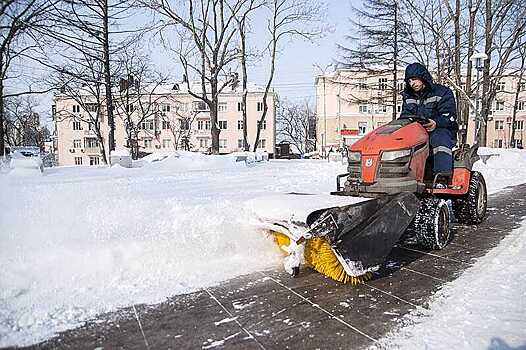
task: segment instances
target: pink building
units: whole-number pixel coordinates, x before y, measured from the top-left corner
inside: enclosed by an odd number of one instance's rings
[[[185,150],[207,152],[211,146],[211,132],[210,113],[206,104],[189,94],[185,83],[157,86],[139,98],[122,95],[122,90],[114,93],[115,140],[117,149],[129,146],[130,142],[134,144],[141,155],[164,151]],[[109,128],[104,105],[100,107],[95,98],[85,93],[74,96],[62,94],[54,96],[53,112],[57,139],[57,156],[59,165],[95,165],[102,164],[101,149],[97,136],[97,126],[108,156],[107,144]],[[218,116],[218,126],[221,130],[219,140],[221,154],[243,150],[243,129],[241,88],[225,90],[219,97]],[[258,123],[263,111],[263,89],[255,85],[249,85],[247,100],[247,132],[248,142],[252,150]],[[262,127],[258,148],[273,155],[275,146],[275,95],[272,91],[267,98],[269,109]],[[192,91],[199,91],[199,85],[193,84]]]

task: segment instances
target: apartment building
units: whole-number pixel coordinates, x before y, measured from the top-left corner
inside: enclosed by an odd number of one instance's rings
[[[205,103],[189,94],[185,82],[155,87],[149,95],[129,104],[119,103],[119,94],[115,92],[115,137],[116,149],[130,146],[126,130],[127,118],[131,118],[137,124],[136,133],[133,138],[141,155],[157,152],[185,149],[205,153],[211,151],[211,130],[210,111]],[[79,103],[79,96],[74,97],[61,94],[54,96],[53,112],[57,141],[57,156],[59,165],[95,165],[102,164],[101,152],[90,116],[100,111],[99,123],[104,144],[107,145],[109,128],[105,108],[92,101],[88,95],[80,97],[83,103]],[[254,142],[258,123],[263,111],[263,88],[250,83],[247,98],[247,126],[242,123],[242,92],[240,88],[226,90],[219,96],[218,117],[218,126],[221,130],[219,138],[220,154],[243,150],[243,128],[247,128],[249,145]],[[258,148],[273,154],[275,147],[275,95],[272,91],[267,99],[269,109],[262,127]],[[192,91],[199,91],[200,86],[196,83],[191,86]]]
[[[319,152],[326,155],[331,149],[335,150],[345,145],[350,145],[367,133],[380,126],[392,120],[392,76],[388,74],[374,74],[358,69],[337,69],[336,71],[316,77],[317,144]],[[488,123],[488,147],[510,147],[512,112],[517,84],[522,84],[518,105],[515,128],[515,138],[517,147],[523,145],[526,115],[526,90],[523,86],[525,82],[518,83],[517,76],[509,74],[501,79]],[[469,127],[468,142],[472,143],[474,135],[474,117],[471,117]],[[399,90],[404,88],[404,70],[398,72],[399,80],[397,84]],[[397,115],[401,110],[402,100],[400,95],[396,107]]]

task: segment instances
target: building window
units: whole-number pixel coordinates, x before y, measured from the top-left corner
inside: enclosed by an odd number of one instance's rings
[[[227,121],[218,121],[219,127],[219,129],[224,130],[228,129],[227,128]]]
[[[168,104],[161,104],[161,111],[167,113],[165,112],[170,112],[170,105]]]
[[[73,142],[73,148],[79,148],[83,147],[81,145],[81,140],[79,139],[74,139]]]
[[[223,102],[224,103],[219,103],[218,106],[218,111],[221,112],[226,112],[227,110],[227,103]]]
[[[360,104],[359,107],[359,112],[362,113],[367,113],[368,111],[368,105],[362,104]]]
[[[219,148],[223,148],[223,149],[227,148],[227,140],[225,139],[220,139],[219,142]]]
[[[171,140],[169,139],[163,139],[162,144],[162,148],[170,148],[171,146]]]
[[[238,102],[237,106],[239,106],[237,108],[239,112],[243,110],[242,108],[243,104],[242,102]]]
[[[263,122],[259,121],[257,122],[260,127],[261,130],[266,130],[266,126],[267,126],[266,120],[263,120]]]
[[[92,156],[88,157],[90,158],[90,166],[92,166],[99,165],[100,161],[100,158],[97,156]]]
[[[204,128],[204,121],[202,120],[198,120],[198,130],[203,130]]]
[[[242,130],[244,129],[244,125],[243,120],[238,120],[237,127],[238,125],[238,130]]]
[[[208,148],[208,139],[200,139],[200,148]]]
[[[495,120],[495,130],[503,130],[504,128],[504,121],[502,120]]]
[[[194,101],[193,103],[193,107],[194,111],[203,112],[210,111],[208,104],[207,104],[203,101]]]
[[[189,130],[190,128],[190,121],[187,119],[179,119],[180,125],[180,129],[183,130]]]
[[[378,105],[378,112],[381,113],[387,113],[387,105],[383,104],[379,104],[381,105]]]
[[[367,122],[359,122],[358,125],[358,133],[360,136],[365,134],[367,130]]]
[[[76,165],[82,165],[82,157],[74,157],[75,166]]]
[[[501,81],[499,82],[498,83],[496,89],[498,91],[504,91],[505,89],[505,82]]]
[[[399,92],[404,90],[405,88],[405,82],[403,81],[398,81],[397,84],[397,89]]]
[[[73,130],[82,130],[82,126],[80,121],[73,121]]]
[[[360,78],[358,82],[358,89],[361,90],[367,90],[368,88],[367,82],[366,78]]]
[[[266,148],[266,140],[264,139],[260,139],[258,143],[258,148]]]
[[[501,139],[495,139],[494,142],[494,147],[497,148],[502,148],[503,144],[503,140]]]
[[[144,148],[151,148],[152,146],[152,140],[150,139],[145,139],[144,141],[143,139]]]
[[[387,90],[388,88],[388,78],[379,78],[379,90]]]
[[[99,147],[99,143],[97,139],[93,138],[86,138],[85,141],[85,147],[88,148],[94,148]]]
[[[396,109],[397,107],[397,113],[400,113],[402,109],[402,105],[397,105]]]
[[[526,88],[526,82],[521,82],[519,85],[519,91],[524,91]]]
[[[94,103],[88,103],[85,105],[86,111],[91,112],[97,112],[98,110],[98,104]]]
[[[257,110],[258,112],[263,111],[263,102],[257,102]]]
[[[210,120],[206,120],[205,123],[205,128],[206,130],[210,130],[211,128],[211,122]]]
[[[520,111],[524,111],[525,109],[525,101],[518,101],[517,110]]]
[[[135,106],[132,104],[130,104],[126,106],[126,111],[127,113],[131,113],[135,111]]]
[[[154,121],[152,120],[145,120],[141,122],[139,126],[140,126],[140,129],[145,130],[154,130]]]
[[[243,139],[238,139],[238,147],[239,149],[243,149],[244,148],[244,144]]]
[[[514,129],[517,130],[524,130],[524,120],[516,120],[514,123]]]
[[[163,119],[162,124],[162,129],[165,130],[171,129],[170,128],[170,122],[168,121],[164,121]]]
[[[495,111],[503,111],[505,110],[504,103],[503,101],[496,101],[495,107]]]
[[[72,108],[73,108],[73,112],[75,113],[79,113],[80,111],[80,106],[78,105],[73,105]]]

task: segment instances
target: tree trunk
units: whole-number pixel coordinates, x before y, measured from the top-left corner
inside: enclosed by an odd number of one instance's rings
[[[218,127],[217,117],[218,115],[218,91],[217,80],[212,80],[211,85],[211,92],[212,102],[210,108],[211,133],[212,139],[212,154],[219,154],[219,139],[220,131]]]
[[[397,107],[398,87],[397,83],[398,71],[397,73],[398,65],[398,24],[398,4],[397,0],[395,0],[394,23],[394,41],[393,64],[393,92],[392,101],[393,107],[392,116],[392,120],[395,120],[397,117]],[[374,124],[373,127],[374,129]]]
[[[493,25],[492,0],[485,0],[485,53],[489,58],[484,62],[483,75],[482,104],[481,113],[480,117],[482,118],[481,123],[478,140],[479,140],[479,146],[485,147],[487,143],[487,124],[489,113],[491,106],[491,100],[488,95],[490,91],[490,71],[492,43],[492,39],[491,32]]]
[[[106,104],[108,123],[109,127],[108,144],[108,150],[110,154],[115,148],[115,123],[113,113],[112,87],[111,80],[110,61],[109,38],[108,8],[108,0],[104,0],[103,7],[103,52],[104,74],[105,85],[106,99]]]
[[[4,119],[5,121],[4,108],[4,96],[3,91],[4,93],[3,79],[0,79],[0,158],[6,157],[5,156],[5,144],[4,140],[5,136],[4,123],[5,125]],[[0,64],[0,73],[2,70],[2,68]],[[0,59],[1,61],[1,56]]]

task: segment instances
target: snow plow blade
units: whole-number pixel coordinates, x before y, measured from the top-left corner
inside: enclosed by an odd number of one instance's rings
[[[420,200],[412,193],[400,193],[393,195],[388,195],[367,201],[346,206],[316,211],[310,214],[307,219],[307,223],[310,228],[309,233],[314,237],[322,237],[327,240],[348,275],[355,276],[364,271],[372,271],[383,263],[395,244],[399,241],[401,237],[414,218],[420,207]]]

